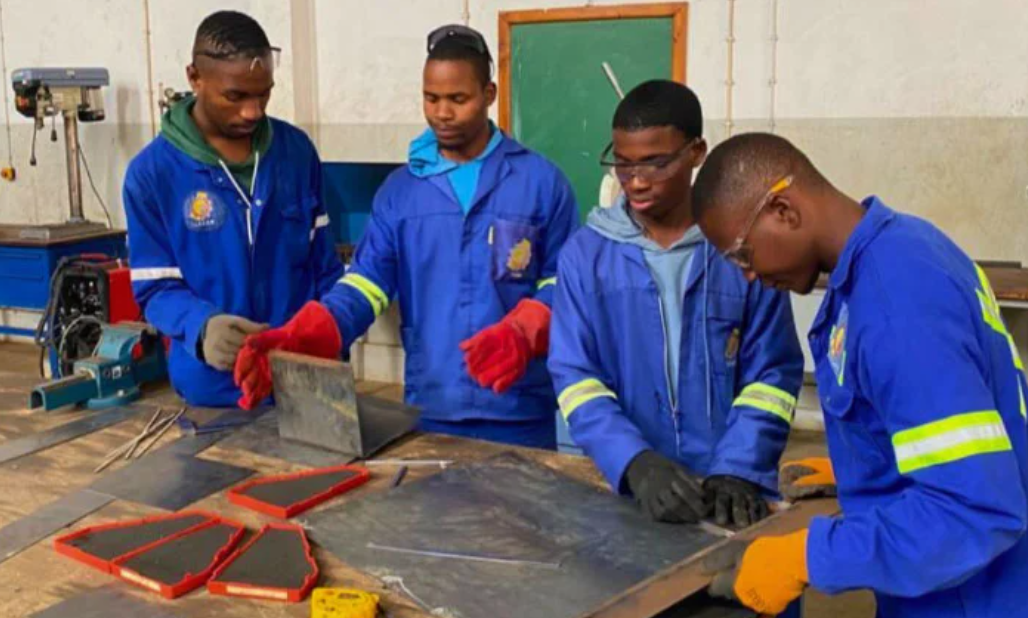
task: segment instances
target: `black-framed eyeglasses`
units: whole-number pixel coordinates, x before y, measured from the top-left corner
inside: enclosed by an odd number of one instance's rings
[[[430,54],[438,44],[447,39],[453,37],[455,41],[481,54],[491,58],[485,39],[479,32],[469,27],[461,25],[454,24],[440,27],[430,33],[427,39],[427,50]]]
[[[777,181],[757,203],[751,213],[747,222],[730,247],[722,254],[725,259],[737,265],[742,269],[747,270],[752,269],[752,247],[746,244],[746,240],[754,225],[759,215],[775,196],[790,187],[794,179],[793,175],[789,175]]]
[[[623,184],[627,184],[635,177],[648,182],[659,182],[669,179],[677,170],[675,164],[700,138],[693,138],[675,152],[642,162],[628,162],[610,158],[613,150],[613,141],[606,147],[600,157],[600,165],[613,170],[619,181]]]
[[[225,52],[220,52],[204,50],[195,51],[194,56],[202,56],[217,60],[226,61],[242,59],[251,59],[254,61],[266,57],[270,57],[270,66],[278,69],[282,50],[278,47],[271,46],[264,49],[258,50],[248,50]]]

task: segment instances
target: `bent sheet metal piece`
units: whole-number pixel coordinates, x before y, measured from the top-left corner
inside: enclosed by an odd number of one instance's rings
[[[574,618],[644,579],[724,539],[694,526],[652,523],[632,502],[570,478],[510,452],[479,462],[451,467],[440,473],[358,501],[354,501],[315,513],[305,522],[313,540],[351,565],[382,578],[400,579],[411,593],[431,608],[442,608],[459,618],[492,618],[503,613],[503,608],[523,606],[525,590],[532,590],[534,618]],[[456,554],[490,557],[491,561],[473,560]],[[430,552],[451,555],[418,555]]]

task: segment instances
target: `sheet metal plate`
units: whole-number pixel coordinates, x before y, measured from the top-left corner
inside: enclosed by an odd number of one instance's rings
[[[115,497],[87,489],[83,489],[71,493],[39,508],[34,512],[12,522],[0,529],[0,562],[5,561],[32,545],[113,501]]]
[[[152,604],[124,592],[112,586],[105,586],[65,600],[31,616],[30,618],[117,618],[141,617],[152,618],[176,618],[178,615],[156,604]]]
[[[493,618],[511,607],[525,607],[525,591],[531,591],[531,616],[538,618],[573,618],[597,606],[615,594],[722,539],[693,526],[652,523],[632,502],[579,482],[510,452],[481,462],[450,468],[438,474],[387,492],[316,513],[304,522],[313,540],[349,564],[380,577],[398,578],[418,604],[458,618]],[[507,564],[464,559],[421,556],[374,549],[374,545],[470,554],[477,557],[558,563],[557,568],[530,564]]]
[[[238,429],[224,441],[223,446],[244,450],[268,457],[279,459],[291,463],[315,468],[328,467],[346,464],[353,461],[353,457],[317,447],[283,439],[279,435],[277,422],[277,411],[272,411],[248,426]]]
[[[83,417],[44,431],[0,443],[0,464],[8,462],[52,447],[113,425],[132,417],[145,408],[133,406],[124,406],[97,412],[85,412]]]
[[[253,474],[253,470],[213,461],[198,459],[190,455],[180,455],[173,451],[161,451],[147,456],[121,469],[107,474],[91,485],[91,489],[122,499],[163,509],[175,511],[235,484]]]

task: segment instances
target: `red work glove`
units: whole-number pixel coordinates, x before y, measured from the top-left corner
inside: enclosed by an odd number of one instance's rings
[[[470,376],[483,388],[491,388],[498,394],[504,392],[525,373],[531,360],[547,353],[549,345],[549,333],[551,314],[549,307],[543,303],[532,299],[522,299],[513,310],[498,323],[486,328],[460,344]]]
[[[248,336],[238,355],[234,369],[234,382],[244,392],[238,401],[240,407],[250,410],[270,395],[272,390],[272,378],[268,353],[274,349],[324,358],[338,358],[342,349],[342,338],[334,319],[329,311],[320,303],[309,300],[291,320],[281,327]]]

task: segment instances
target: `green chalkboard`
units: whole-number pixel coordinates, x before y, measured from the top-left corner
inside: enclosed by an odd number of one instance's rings
[[[596,203],[603,171],[598,162],[601,152],[609,142],[611,121],[619,99],[602,70],[602,62],[610,63],[625,93],[645,80],[672,77],[673,24],[671,17],[516,24],[511,27],[510,90],[510,127],[514,137],[556,163],[568,177],[575,191],[583,217]]]

